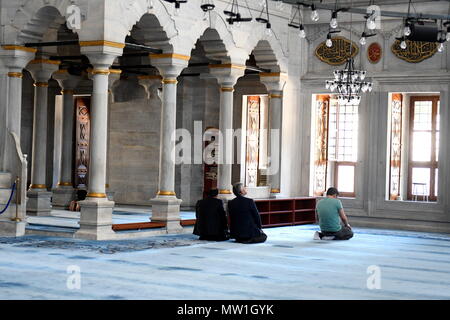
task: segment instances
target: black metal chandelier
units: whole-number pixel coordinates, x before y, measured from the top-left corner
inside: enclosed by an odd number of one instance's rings
[[[343,70],[335,70],[333,74],[335,79],[326,81],[326,88],[337,95],[339,103],[346,104],[358,105],[361,99],[361,93],[370,92],[372,91],[373,86],[372,82],[364,81],[366,76],[366,71],[356,70],[354,66],[354,60],[351,56],[347,61],[345,66]]]

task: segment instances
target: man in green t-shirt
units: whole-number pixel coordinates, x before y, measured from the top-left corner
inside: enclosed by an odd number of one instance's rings
[[[343,209],[341,201],[337,199],[339,193],[337,189],[332,187],[327,190],[326,197],[318,202],[316,208],[321,232],[316,232],[313,239],[347,240],[353,237],[353,233]],[[342,219],[342,225],[340,224]]]

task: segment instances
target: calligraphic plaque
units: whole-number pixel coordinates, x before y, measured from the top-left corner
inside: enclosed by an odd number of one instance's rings
[[[332,39],[333,47],[327,47],[325,42],[323,42],[317,47],[315,51],[315,55],[322,61],[328,64],[333,65],[340,65],[345,63],[350,57],[354,57],[358,54],[359,50],[358,46],[353,42],[345,38],[341,37],[336,37]]]
[[[406,50],[400,47],[400,40],[396,40],[391,48],[394,55],[401,59],[411,63],[418,63],[434,55],[437,51],[437,47],[438,47],[437,43],[431,42],[414,41],[406,40],[407,46]]]

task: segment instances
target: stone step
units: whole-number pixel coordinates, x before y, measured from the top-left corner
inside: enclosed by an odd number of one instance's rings
[[[7,172],[0,172],[0,188],[10,188],[11,186],[11,174]]]
[[[26,227],[25,234],[28,235],[55,236],[53,237],[67,237],[72,238],[74,234],[78,229],[79,228],[61,227],[47,225],[33,224],[29,223]]]

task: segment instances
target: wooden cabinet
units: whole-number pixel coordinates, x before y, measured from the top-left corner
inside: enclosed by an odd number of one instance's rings
[[[316,202],[316,198],[310,197],[306,197],[302,198],[276,199],[261,199],[255,200],[255,202],[261,217],[263,227],[271,227],[288,226],[306,224],[311,224],[316,222],[315,210]]]

